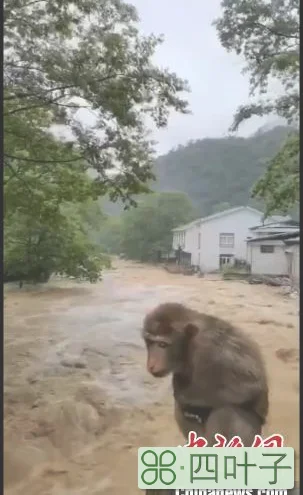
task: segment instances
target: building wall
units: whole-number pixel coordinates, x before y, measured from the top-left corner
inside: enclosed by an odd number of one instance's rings
[[[300,246],[299,244],[295,244],[295,245],[287,247],[287,251],[289,251],[292,257],[291,261],[289,274],[292,284],[293,285],[298,288],[300,285]]]
[[[219,269],[219,260],[220,254],[232,254],[235,258],[247,260],[247,248],[246,239],[250,234],[250,228],[258,224],[262,221],[262,214],[249,210],[242,210],[202,223],[200,229],[201,237],[200,260],[199,267],[205,272]],[[234,247],[220,247],[220,233],[234,233]],[[198,251],[196,257],[198,259]]]
[[[193,226],[187,231],[186,238],[186,242],[185,251],[191,253],[192,257],[191,260],[191,264],[196,266],[197,264],[198,266],[198,238],[199,230],[200,232],[199,226]]]
[[[191,262],[192,265],[198,265],[198,238],[199,228],[197,225],[193,225],[183,231],[184,235],[180,232],[174,232],[173,239],[173,250],[177,250],[180,244],[182,250],[192,255]]]
[[[285,245],[283,241],[271,240],[249,243],[248,242],[247,255],[247,260],[251,267],[251,274],[268,275],[288,275],[288,262],[287,257],[285,251]],[[274,245],[274,253],[262,253],[260,249],[260,245]]]
[[[173,240],[172,247],[175,251],[176,250],[180,247],[183,249],[185,248],[186,234],[186,230],[181,230],[183,231],[178,231],[173,233]]]

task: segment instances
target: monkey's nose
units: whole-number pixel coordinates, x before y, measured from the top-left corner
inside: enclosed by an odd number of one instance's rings
[[[157,363],[148,363],[147,368],[148,372],[153,375],[156,376],[158,372],[158,370]]]
[[[153,374],[154,370],[155,370],[155,366],[152,364],[148,364],[147,367],[148,372],[152,374]]]
[[[159,369],[158,370],[156,365],[152,366],[149,366],[148,369],[149,373],[155,377],[158,378],[160,378],[166,375],[166,374],[165,370]]]

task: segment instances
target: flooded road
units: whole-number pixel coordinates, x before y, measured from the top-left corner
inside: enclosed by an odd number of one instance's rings
[[[164,300],[176,300],[179,296],[183,286],[172,286],[152,287],[142,284],[131,287],[121,288],[113,273],[104,276],[103,286],[97,293],[89,292],[79,300],[78,304],[70,307],[60,316],[55,317],[55,324],[61,327],[61,333],[63,340],[52,349],[51,354],[48,352],[45,359],[50,367],[58,365],[58,360],[66,366],[89,368],[96,384],[106,391],[109,398],[116,404],[125,405],[138,405],[155,401],[155,394],[161,395],[162,385],[153,381],[153,386],[148,386],[147,379],[142,372],[142,362],[136,362],[136,356],[141,356],[144,348],[140,333],[143,319],[147,311]],[[42,365],[45,370],[45,360]]]
[[[65,281],[53,281],[45,287],[25,290],[7,289],[5,296],[5,493],[12,495],[24,493],[58,495],[77,494],[98,495],[104,493],[115,495],[140,493],[136,487],[136,459],[137,447],[145,445],[178,445],[181,439],[173,420],[170,378],[155,381],[145,372],[145,352],[140,332],[144,314],[162,301],[184,302],[192,307],[227,319],[252,334],[260,343],[265,353],[271,381],[271,412],[267,428],[270,433],[277,432],[285,434],[287,445],[298,446],[298,300],[283,296],[279,289],[262,286],[252,286],[245,283],[168,274],[163,269],[115,260],[115,269],[105,273],[103,281],[95,285]]]

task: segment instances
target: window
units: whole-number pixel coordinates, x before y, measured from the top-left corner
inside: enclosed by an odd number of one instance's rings
[[[201,233],[198,233],[198,249],[200,249],[201,245]]]
[[[220,234],[220,247],[234,247],[234,234],[228,233],[224,233]]]
[[[260,245],[260,252],[263,253],[273,253],[274,251],[274,245]]]

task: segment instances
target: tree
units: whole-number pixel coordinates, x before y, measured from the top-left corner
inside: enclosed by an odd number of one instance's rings
[[[108,219],[107,215],[103,212],[102,207],[102,201],[90,199],[84,203],[80,203],[77,209],[77,213],[79,214],[84,229],[90,241],[95,244],[100,245],[100,230],[107,221]]]
[[[194,210],[187,196],[182,193],[161,193],[159,194],[151,194],[144,200],[138,203],[138,207],[122,214],[122,247],[123,251],[129,258],[136,259],[143,261],[154,259],[157,251],[169,252],[172,248],[172,229],[193,219],[194,215]]]
[[[265,203],[265,217],[276,212],[283,213],[296,212],[298,209],[300,198],[300,140],[298,132],[291,132],[287,140],[273,160],[270,160],[266,171],[252,189],[252,198],[261,198]]]
[[[221,212],[230,208],[231,208],[231,205],[227,202],[219,202],[221,203],[217,203],[212,209],[212,213],[214,214],[215,213]]]
[[[91,208],[91,198],[98,196],[99,187],[87,174],[87,165],[83,160],[74,161],[74,152],[44,130],[48,126],[49,112],[43,108],[35,108],[19,116],[13,114],[6,125],[5,146],[10,157],[6,157],[4,173],[4,280],[25,280],[46,282],[53,272],[86,278],[93,282],[99,279],[101,268],[109,262],[96,245],[90,241],[87,230],[89,225],[88,209]],[[14,101],[6,102],[5,108],[13,108]],[[15,154],[20,160],[14,159]]]
[[[115,254],[119,254],[123,251],[122,242],[122,223],[121,216],[109,216],[99,229],[98,238],[98,242],[104,251],[110,253]]]
[[[140,36],[137,25],[138,17],[135,8],[119,0],[80,0],[76,1],[48,0],[7,0],[5,8],[4,68],[5,133],[13,135],[18,144],[15,154],[5,146],[5,164],[14,175],[16,166],[29,162],[50,165],[56,163],[66,164],[85,160],[86,164],[97,172],[95,182],[99,187],[99,194],[108,193],[112,201],[120,198],[127,204],[132,203],[131,195],[147,191],[146,181],[152,178],[152,142],[147,138],[146,116],[151,117],[158,127],[166,126],[170,108],[187,114],[187,102],[180,97],[181,93],[188,90],[187,83],[166,69],[162,70],[151,62],[155,49],[162,39],[153,35],[146,37]],[[33,109],[48,111],[49,125],[59,123],[66,126],[71,130],[73,138],[60,147],[61,155],[51,159],[43,155],[43,138],[40,145],[38,137],[45,137],[46,129],[39,129],[37,136],[33,136],[34,148],[30,158],[21,153],[22,144],[33,131],[29,126],[20,128],[15,119],[28,120]],[[77,117],[84,107],[92,119],[92,125],[84,127]],[[67,160],[63,155],[72,151],[72,155]]]
[[[289,211],[292,206],[299,204],[299,198],[300,186],[299,182],[300,178],[299,161],[299,139],[297,135],[293,135],[288,139],[286,143],[271,162],[265,175],[258,181],[253,190],[253,195],[264,198],[267,206],[267,212],[272,212],[277,210],[285,213]]]
[[[133,204],[132,195],[148,191],[147,182],[154,177],[151,170],[153,151],[146,124],[146,117],[151,117],[158,127],[165,127],[171,109],[187,113],[187,102],[179,95],[188,89],[187,83],[168,71],[160,69],[151,62],[155,49],[162,39],[154,36],[145,37],[139,36],[137,12],[134,8],[120,0],[79,0],[75,2],[71,0],[7,0],[5,7],[4,70],[4,101],[5,269],[6,280],[18,277],[34,280],[47,280],[51,273],[56,272],[85,277],[92,281],[98,280],[101,268],[107,261],[96,244],[96,224],[102,215],[94,201],[106,194],[114,201],[120,198],[126,205]],[[54,124],[59,124],[70,131],[71,136],[61,141],[51,132]],[[79,119],[79,110],[91,116],[91,124],[84,126]],[[87,173],[94,171],[93,180]]]
[[[231,129],[236,130],[243,121],[250,118],[254,115],[261,116],[272,114],[276,114],[284,118],[293,126],[297,127],[299,120],[299,0],[280,0],[269,2],[265,0],[223,0],[221,4],[223,11],[222,15],[215,23],[221,44],[229,51],[233,51],[243,56],[246,61],[244,72],[250,73],[250,95],[254,96],[258,90],[263,95],[268,95],[258,101],[241,107],[237,110]],[[294,159],[293,152],[289,153],[291,147],[293,151],[299,148],[299,135],[295,131],[284,145],[279,154],[269,166],[265,175],[253,190],[253,195],[264,198],[268,215],[282,206],[285,211],[293,207],[299,196],[299,189],[294,194],[292,187],[298,187],[298,177],[293,180],[289,180],[287,172],[290,166],[294,174],[298,173],[299,154]],[[277,80],[281,88],[281,95],[269,97],[268,90],[270,80]],[[282,161],[290,158],[292,165],[287,165]],[[280,184],[278,194],[276,189],[278,177]]]
[[[54,273],[86,279],[92,282],[99,281],[101,270],[104,266],[110,266],[109,259],[101,252],[97,245],[90,242],[79,215],[64,207],[65,211],[57,214],[53,220],[47,224],[43,217],[17,212],[10,215],[5,219],[4,252],[4,281],[14,280],[36,282],[47,282],[52,274]]]

